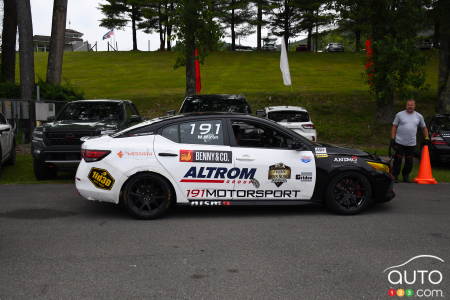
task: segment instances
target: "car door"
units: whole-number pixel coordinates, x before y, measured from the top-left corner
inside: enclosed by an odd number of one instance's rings
[[[0,112],[0,135],[1,151],[0,155],[1,160],[0,163],[5,159],[9,152],[11,147],[10,143],[11,127],[7,122],[4,116]]]
[[[154,151],[159,162],[165,169],[183,192],[186,200],[190,201],[192,205],[221,205],[222,201],[210,202],[204,200],[213,199],[227,200],[232,199],[233,179],[239,176],[238,171],[234,169],[232,153],[228,141],[224,120],[218,119],[195,119],[165,126],[159,132],[154,141]]]
[[[311,150],[293,150],[296,140],[281,130],[264,122],[253,120],[248,120],[231,119],[231,126],[233,139],[231,143],[236,168],[254,170],[250,179],[250,183],[245,179],[236,182],[233,200],[309,200],[312,196],[316,179],[316,170],[314,156]]]

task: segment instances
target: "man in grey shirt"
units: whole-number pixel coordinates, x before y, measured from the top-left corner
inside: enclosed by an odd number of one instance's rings
[[[405,163],[402,172],[404,182],[409,182],[409,175],[413,166],[413,160],[416,144],[417,129],[420,125],[423,134],[426,141],[428,140],[428,131],[422,115],[415,111],[415,100],[409,99],[406,103],[406,110],[397,113],[393,122],[391,133],[391,143],[395,149],[395,153],[392,173],[395,177],[397,183],[398,181],[398,176],[400,173],[403,157],[405,157]]]

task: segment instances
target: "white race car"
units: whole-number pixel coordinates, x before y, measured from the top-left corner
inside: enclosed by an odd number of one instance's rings
[[[286,127],[307,138],[312,141],[317,141],[317,133],[314,125],[310,118],[308,111],[302,107],[296,106],[273,106],[271,107],[266,107],[264,110],[264,116],[269,119],[274,121],[285,127]]]
[[[376,157],[361,151],[316,144],[288,129],[268,120],[243,114],[221,113],[203,114],[202,113],[166,117],[147,121],[112,135],[87,139],[82,146],[82,160],[77,170],[75,182],[79,193],[87,199],[123,204],[132,216],[143,219],[153,219],[165,213],[173,203],[187,203],[193,206],[218,206],[264,204],[299,204],[309,202],[324,202],[331,208],[339,212],[350,214],[359,212],[375,201],[387,201],[393,197],[392,179],[388,173],[389,167]]]

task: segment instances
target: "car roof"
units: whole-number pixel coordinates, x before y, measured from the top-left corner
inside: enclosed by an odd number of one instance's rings
[[[119,103],[126,102],[131,103],[131,101],[130,100],[126,100],[110,99],[87,99],[85,100],[77,100],[69,102],[71,103],[76,103],[93,102],[102,102],[107,103],[105,102],[115,103]]]
[[[237,100],[237,99],[241,100],[241,99],[245,100],[245,98],[243,95],[239,94],[203,94],[199,95],[194,95],[188,96],[184,99],[186,100],[201,99],[206,99],[215,100],[213,99],[222,100]]]
[[[265,110],[268,111],[301,111],[306,112],[308,111],[304,108],[299,106],[271,106],[269,107],[265,107]]]

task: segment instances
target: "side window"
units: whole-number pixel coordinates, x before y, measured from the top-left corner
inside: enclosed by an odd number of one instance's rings
[[[0,113],[0,124],[7,124],[7,122],[4,116],[2,116],[4,115]]]
[[[279,131],[267,126],[261,124],[239,121],[236,120],[232,122],[232,126],[234,135],[237,145],[243,147],[266,148],[280,148],[289,149],[294,142],[292,138]]]
[[[137,111],[134,106],[128,103],[126,105],[126,114],[128,119],[133,115],[138,115]]]
[[[180,143],[194,144],[215,145],[223,145],[224,141],[223,126],[222,121],[218,120],[204,120],[202,121],[196,121],[184,123],[180,124]]]
[[[179,142],[179,125],[177,124],[175,125],[169,126],[164,128],[162,131],[161,135],[166,138],[174,142]]]

